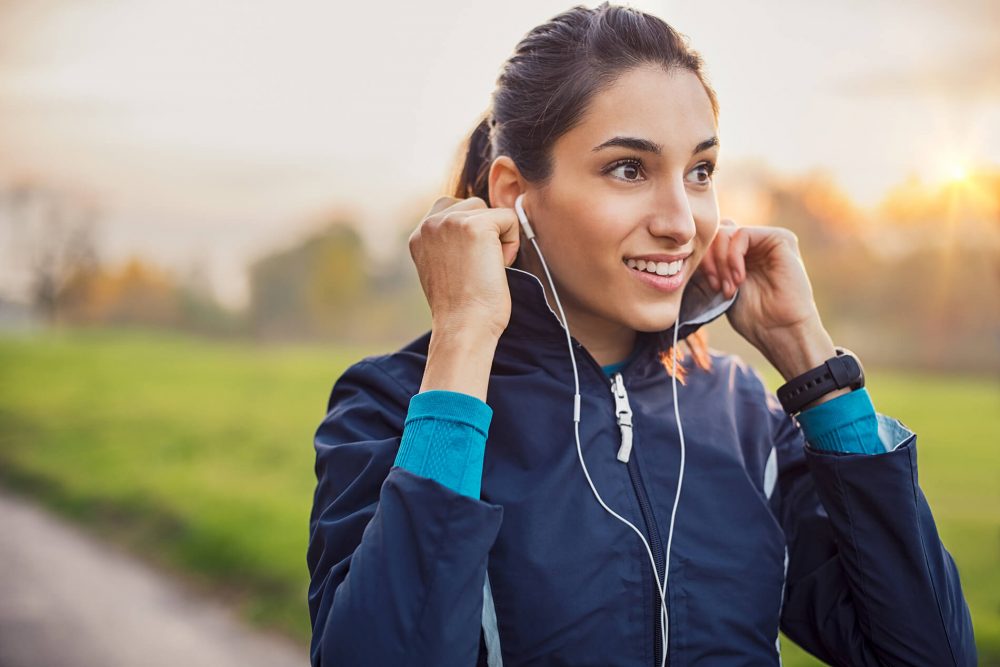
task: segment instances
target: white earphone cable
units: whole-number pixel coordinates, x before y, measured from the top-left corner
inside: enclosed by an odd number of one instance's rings
[[[515,209],[527,237],[531,241],[540,260],[558,309],[566,336],[573,368],[575,389],[574,400],[574,428],[578,457],[585,476],[594,496],[602,507],[611,515],[626,525],[639,536],[647,552],[653,571],[660,599],[660,625],[663,644],[661,667],[665,665],[669,640],[669,617],[666,609],[665,596],[674,524],[682,485],[685,461],[685,447],[678,406],[676,376],[677,370],[677,346],[679,322],[675,323],[673,338],[673,369],[672,378],[674,411],[680,437],[681,458],[677,489],[671,514],[665,557],[665,567],[662,582],[649,544],[642,532],[633,524],[610,508],[603,500],[597,490],[590,476],[583,457],[579,434],[580,406],[581,401],[578,370],[567,320],[552,278],[522,205],[523,193],[515,200]]]

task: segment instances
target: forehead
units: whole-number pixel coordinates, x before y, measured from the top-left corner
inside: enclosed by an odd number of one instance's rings
[[[581,122],[557,141],[553,151],[564,150],[574,152],[589,151],[603,141],[616,135],[642,137],[661,144],[666,155],[677,154],[683,159],[689,158],[692,150],[697,144],[717,134],[715,119],[709,97],[698,77],[690,71],[676,68],[668,71],[659,66],[647,65],[627,71],[609,87],[595,94]]]

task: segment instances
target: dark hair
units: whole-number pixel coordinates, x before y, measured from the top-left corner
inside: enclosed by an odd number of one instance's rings
[[[659,18],[629,7],[611,5],[606,1],[592,9],[579,5],[559,14],[525,35],[501,69],[489,108],[471,133],[454,180],[454,196],[462,199],[476,196],[489,203],[488,171],[496,156],[507,155],[514,161],[523,178],[543,186],[552,174],[551,149],[556,140],[580,122],[591,100],[628,70],[647,64],[661,65],[665,70],[680,68],[694,73],[705,87],[717,122],[719,112],[717,98],[706,77],[700,55],[689,47],[687,38]],[[700,329],[685,339],[697,365],[708,371],[711,365],[705,333]],[[672,373],[672,358],[661,355],[664,365]],[[685,368],[678,367],[678,379],[683,381]]]

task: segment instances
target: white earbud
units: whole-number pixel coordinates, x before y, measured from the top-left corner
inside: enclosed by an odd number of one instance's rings
[[[534,239],[535,235],[529,221],[523,208],[522,201],[526,193],[522,193],[516,198],[514,207],[520,222],[528,240]]]

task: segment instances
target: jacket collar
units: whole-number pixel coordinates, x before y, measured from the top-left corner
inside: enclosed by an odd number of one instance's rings
[[[566,351],[566,334],[557,314],[548,304],[541,281],[532,273],[512,267],[506,267],[506,275],[511,298],[511,317],[507,328],[501,338],[501,344],[520,346],[519,341],[542,345],[546,350],[559,344]],[[728,298],[721,292],[713,290],[704,279],[693,279],[685,286],[680,309],[678,340],[682,340],[726,312],[738,296],[739,292]],[[660,366],[659,352],[672,346],[675,323],[666,329],[652,332],[639,332],[629,367],[645,368],[653,365]],[[585,349],[573,336],[572,341],[578,357]]]

